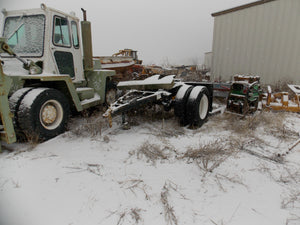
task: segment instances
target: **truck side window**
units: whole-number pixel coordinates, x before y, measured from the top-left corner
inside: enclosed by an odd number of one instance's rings
[[[79,43],[78,34],[77,23],[74,21],[71,22],[72,37],[73,45],[75,48],[79,48]]]
[[[20,41],[20,40],[24,39],[25,33],[24,24],[22,24],[13,34],[12,36],[11,34],[11,38],[10,36],[7,42],[9,46],[10,45],[13,49]]]
[[[69,30],[68,23],[68,19],[56,16],[54,18],[54,26],[53,39],[53,43],[56,45],[67,47],[71,47]]]

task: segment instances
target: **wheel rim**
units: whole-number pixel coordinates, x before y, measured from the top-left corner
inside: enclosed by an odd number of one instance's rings
[[[58,101],[54,100],[47,100],[42,106],[40,112],[39,118],[42,125],[45,129],[52,130],[57,128],[61,123],[63,119],[63,109],[61,105]]]
[[[203,94],[203,95],[200,102],[199,107],[199,115],[201,120],[205,119],[207,115],[208,109],[208,98],[206,94]]]

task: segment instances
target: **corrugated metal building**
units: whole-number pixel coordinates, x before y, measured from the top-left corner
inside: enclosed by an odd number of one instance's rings
[[[231,80],[232,76],[236,74],[260,75],[263,83],[273,84],[281,80],[288,80],[300,84],[300,0],[262,0],[234,8],[212,14],[214,21],[213,55],[212,64],[212,74],[214,79]]]
[[[204,64],[205,68],[209,70],[210,71],[211,71],[212,63],[212,52],[206,52],[204,58]]]

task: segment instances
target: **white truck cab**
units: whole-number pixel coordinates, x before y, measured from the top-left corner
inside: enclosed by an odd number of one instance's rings
[[[33,9],[10,11],[3,11],[4,17],[3,32],[1,36],[6,38],[8,44],[19,57],[27,60],[31,60],[41,67],[43,74],[68,74],[71,78],[73,82],[79,82],[84,81],[83,61],[79,31],[79,19],[73,15],[67,14],[58,10],[47,7],[42,3],[40,9]],[[10,70],[16,72],[13,68],[17,60],[9,56],[2,56],[5,63],[4,71],[8,74]]]

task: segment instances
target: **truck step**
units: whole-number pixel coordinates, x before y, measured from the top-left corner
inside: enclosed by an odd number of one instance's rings
[[[101,103],[101,99],[100,96],[96,93],[93,94],[95,95],[91,98],[87,99],[81,101],[81,104],[84,110],[85,109],[90,108],[90,107],[98,105]]]
[[[93,88],[85,87],[79,87],[81,88],[76,88],[76,91],[79,97],[80,101],[82,101],[88,99],[94,98],[94,90]]]

